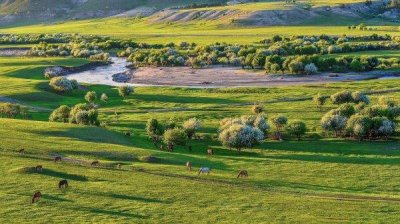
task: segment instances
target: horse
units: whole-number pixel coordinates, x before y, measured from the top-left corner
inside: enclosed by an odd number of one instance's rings
[[[210,148],[207,149],[207,154],[210,156],[214,154],[214,150]]]
[[[61,162],[62,161],[62,157],[60,156],[58,156],[54,158],[54,162]]]
[[[35,193],[34,194],[32,198],[32,204],[38,201],[42,196],[41,192],[39,191]]]
[[[18,149],[18,153],[23,154],[25,153],[25,149],[23,148],[19,150]]]
[[[240,170],[238,174],[237,178],[244,177],[248,177],[248,172],[245,170]]]
[[[68,181],[64,179],[60,181],[58,185],[59,189],[64,188],[68,188]]]
[[[127,132],[126,131],[125,136],[130,137],[131,136],[131,132]]]
[[[207,173],[207,175],[211,172],[211,168],[207,167],[201,167],[199,170],[198,175],[205,173]]]
[[[35,167],[35,171],[38,172],[42,172],[43,170],[43,166],[42,165],[38,165]]]
[[[186,163],[186,167],[188,171],[191,171],[192,167],[192,165],[188,160]]]
[[[91,166],[98,166],[99,165],[99,161],[93,161],[91,164]]]

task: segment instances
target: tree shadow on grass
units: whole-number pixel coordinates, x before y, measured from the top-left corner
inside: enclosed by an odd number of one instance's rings
[[[45,194],[43,194],[42,198],[48,200],[56,201],[61,202],[75,202],[72,200],[63,198],[51,195]]]
[[[169,202],[154,198],[147,198],[139,196],[129,195],[115,193],[107,192],[100,192],[98,191],[94,192],[78,190],[76,192],[81,194],[84,195],[89,195],[97,197],[107,197],[117,199],[130,200],[135,201],[139,201],[149,203],[165,203],[165,204],[169,203]]]
[[[137,156],[131,153],[124,153],[116,151],[89,151],[69,150],[65,150],[61,152],[68,157],[68,155],[79,156],[94,158],[102,160],[120,161],[127,162],[133,162],[138,160]]]
[[[82,175],[73,174],[69,174],[64,172],[61,172],[46,168],[44,168],[42,172],[36,174],[38,174],[43,175],[60,178],[61,179],[65,179],[77,181],[88,181],[88,178]]]
[[[177,103],[181,103],[202,104],[208,104],[206,103],[215,104],[219,104],[236,103],[240,103],[243,101],[229,99],[215,98],[209,97],[187,96],[183,96],[169,95],[149,94],[137,94],[139,95],[135,95],[135,99],[145,101],[158,102]]]
[[[136,218],[145,219],[150,217],[146,215],[135,214],[127,212],[114,210],[108,210],[99,208],[95,208],[79,206],[75,206],[71,209],[73,210],[83,212],[87,212],[95,214],[106,215],[116,216],[130,218]]]

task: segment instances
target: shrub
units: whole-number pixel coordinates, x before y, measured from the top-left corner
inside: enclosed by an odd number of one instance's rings
[[[73,87],[71,81],[64,77],[55,77],[50,80],[50,84],[49,84],[53,89],[54,90],[61,93],[71,92],[73,89]]]
[[[200,121],[196,118],[192,118],[184,122],[182,126],[184,131],[186,132],[189,139],[191,139],[197,130],[199,130],[201,126]]]
[[[326,101],[329,97],[321,95],[319,92],[317,95],[313,97],[313,102],[316,104],[320,111],[322,110],[322,106],[324,105]]]
[[[155,136],[159,136],[162,135],[163,132],[162,127],[156,119],[149,119],[146,124],[146,131],[149,137],[151,138]]]
[[[369,98],[364,94],[358,91],[357,92],[353,92],[351,95],[354,103],[359,104],[357,103],[362,103],[369,104],[370,102]]]
[[[163,136],[164,140],[165,143],[169,145],[178,145],[185,146],[188,140],[188,139],[187,135],[183,129],[175,128],[174,129],[170,129],[166,130]]]
[[[124,98],[128,97],[130,95],[134,92],[134,88],[132,86],[128,86],[126,85],[124,86],[120,86],[118,87],[118,91],[119,95],[123,97]]]
[[[237,149],[239,152],[244,148],[250,148],[264,139],[264,133],[260,130],[249,125],[239,124],[233,124],[228,127],[223,129],[223,131],[221,131],[219,135],[219,139],[224,146]]]
[[[68,122],[71,110],[71,108],[66,105],[63,105],[53,111],[48,119],[52,122],[62,122],[66,123]]]
[[[97,99],[97,93],[94,91],[90,91],[88,92],[87,92],[85,96],[85,100],[90,103],[94,103]]]
[[[371,119],[367,116],[359,115],[354,115],[356,116],[352,116],[348,121],[346,126],[346,130],[352,135],[359,138],[361,140],[370,133],[370,131],[372,123]]]
[[[100,98],[101,101],[105,103],[107,103],[109,98],[108,98],[107,94],[103,93]]]
[[[76,123],[79,124],[88,125],[89,123],[89,112],[87,111],[80,111],[76,113],[75,118]]]
[[[286,116],[282,115],[279,115],[272,117],[271,120],[274,125],[279,132],[285,125],[286,125],[288,120]]]
[[[77,114],[81,111],[86,111],[88,110],[88,106],[85,104],[78,104],[76,105],[71,109],[70,114],[70,123],[77,123],[76,118]]]
[[[73,79],[71,80],[70,80],[72,87],[72,89],[78,89],[79,87],[79,82],[78,84],[77,80]]]
[[[334,94],[330,97],[333,103],[336,104],[340,104],[353,102],[352,93],[349,91],[345,91],[347,90],[339,92],[338,92]]]
[[[264,108],[263,105],[259,104],[252,106],[251,111],[255,114],[260,114],[264,112]]]
[[[287,127],[287,130],[289,134],[294,135],[296,136],[299,141],[301,137],[301,136],[305,134],[307,130],[306,124],[304,122],[300,121],[293,121],[289,123]]]
[[[321,125],[323,129],[327,131],[331,131],[335,132],[335,135],[338,136],[338,135],[346,126],[347,119],[344,116],[327,114],[328,115],[323,116],[321,120]]]
[[[8,118],[14,118],[21,114],[21,106],[17,104],[9,103],[0,103],[0,114]]]
[[[393,98],[386,96],[382,96],[378,99],[378,103],[381,105],[385,105],[390,107],[394,107],[396,104],[395,100]]]
[[[304,73],[307,75],[312,75],[317,73],[318,71],[318,69],[314,63],[309,63],[311,64],[307,64],[304,68]]]

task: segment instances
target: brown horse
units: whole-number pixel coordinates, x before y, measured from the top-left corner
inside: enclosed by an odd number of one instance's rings
[[[58,185],[59,189],[64,188],[68,188],[68,181],[64,179],[60,181]]]
[[[39,191],[35,193],[34,194],[32,198],[32,203],[34,203],[38,201],[42,196],[41,192]]]
[[[62,157],[61,156],[57,156],[54,158],[54,162],[61,162],[62,161]]]
[[[99,161],[93,161],[91,164],[91,166],[98,166],[100,164]]]
[[[210,148],[207,149],[207,154],[210,156],[214,154],[214,150]]]
[[[38,172],[42,172],[43,170],[43,166],[42,165],[38,165],[35,167],[35,171]]]
[[[192,165],[188,160],[186,163],[186,167],[188,171],[191,171],[192,167]]]
[[[23,154],[25,154],[25,149],[21,148],[23,149],[18,150],[18,153]]]
[[[245,170],[240,170],[238,174],[237,178],[244,177],[248,177],[248,172]]]

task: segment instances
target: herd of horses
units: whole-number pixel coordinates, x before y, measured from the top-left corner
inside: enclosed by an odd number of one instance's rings
[[[213,170],[209,167],[200,167],[199,172],[198,170],[198,175],[203,174],[207,174],[207,175]],[[42,196],[42,192],[38,191],[36,192],[35,192],[32,198],[32,203],[38,202]],[[60,189],[64,188],[64,189],[68,188],[68,181],[65,179],[63,179],[59,181],[58,188]],[[246,177],[248,177],[248,171],[244,170],[240,170],[237,176],[237,178]],[[37,165],[34,169],[35,171],[39,173],[43,172],[43,166],[41,165]],[[186,161],[186,167],[187,171],[191,171],[192,169],[192,165],[190,161]],[[207,155],[212,156],[210,155],[214,155],[214,150],[208,147],[207,151]],[[62,161],[62,157],[60,156],[56,156],[53,161],[56,163]],[[96,160],[96,161],[91,162],[91,166],[95,167],[100,165],[100,162]],[[25,149],[21,149],[17,151],[21,154],[25,154]],[[116,166],[118,170],[119,169],[121,168],[121,164],[117,164]],[[189,146],[189,150],[191,150],[191,146]]]

